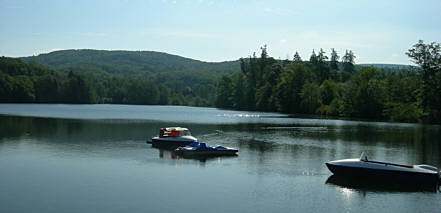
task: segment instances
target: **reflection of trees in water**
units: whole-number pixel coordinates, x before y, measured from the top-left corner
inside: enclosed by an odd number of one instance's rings
[[[243,125],[236,127],[235,125],[221,126],[225,136],[232,137],[240,149],[245,149],[255,151],[262,157],[258,161],[271,158],[263,156],[276,152],[280,155],[288,153],[292,156],[301,156],[311,159],[321,160],[324,162],[341,157],[357,157],[363,151],[368,151],[372,158],[395,161],[403,163],[419,164],[423,163],[430,164],[440,167],[441,163],[440,152],[441,154],[441,147],[438,139],[441,135],[440,127],[435,126],[396,124],[398,125],[379,123],[380,124],[336,126],[322,127],[291,125],[275,125],[261,124]],[[299,157],[291,157],[295,159]]]
[[[253,151],[248,154],[261,158],[256,160],[265,162],[276,156],[290,160],[295,160],[302,156],[303,158],[320,160],[324,162],[340,157],[358,156],[361,151],[367,150],[372,156],[381,159],[388,156],[397,157],[397,155],[404,156],[411,163],[426,163],[441,167],[441,147],[439,140],[441,133],[440,128],[436,126],[388,124],[381,123],[375,124],[356,123],[339,126],[308,126],[296,124],[263,124],[257,123],[243,124],[213,124],[177,123],[141,120],[90,120],[43,118],[8,116],[0,116],[0,140],[10,138],[19,138],[23,137],[39,139],[40,143],[64,143],[79,144],[83,143],[94,144],[98,148],[109,142],[132,141],[143,142],[158,134],[159,128],[170,126],[181,126],[190,128],[191,132],[202,141],[211,145],[218,144],[236,147],[242,150]]]
[[[176,165],[183,164],[187,164],[185,163],[191,164],[198,161],[200,166],[205,167],[207,162],[219,161],[219,162],[225,159],[237,158],[239,156],[187,156],[189,157],[178,155],[172,150],[158,148],[154,148],[158,150],[159,154],[159,158],[164,159],[172,159],[172,161],[168,163],[170,163]]]
[[[414,134],[412,138],[412,143],[410,144],[415,151],[418,155],[414,156],[416,157],[415,162],[431,164],[435,159],[436,166],[441,168],[441,158],[440,154],[441,154],[440,130],[436,131],[432,131],[424,126],[418,129],[415,129]]]
[[[0,133],[0,138],[13,138],[20,137],[25,135],[31,138],[42,139],[46,139],[60,141],[74,141],[79,143],[86,142],[94,142],[120,140],[141,139],[145,139],[146,135],[153,134],[152,129],[150,124],[133,122],[111,121],[63,119],[45,118],[22,117],[0,116],[0,127],[3,127]]]
[[[270,152],[274,150],[274,149],[277,145],[271,142],[267,142],[262,140],[258,140],[254,138],[249,138],[251,139],[239,139],[238,141],[238,145],[240,149],[246,149],[259,152],[259,153]]]
[[[383,192],[381,193],[388,192],[435,192],[440,189],[438,185],[413,184],[403,183],[398,183],[390,181],[375,180],[345,177],[343,176],[332,175],[326,180],[326,184],[330,184],[339,187],[352,189],[365,195],[367,191],[368,192]]]

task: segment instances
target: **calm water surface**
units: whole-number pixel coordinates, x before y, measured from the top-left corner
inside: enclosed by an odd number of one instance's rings
[[[371,159],[409,164],[428,164],[441,167],[441,127],[427,125],[287,118],[275,113],[241,112],[202,108],[167,106],[81,105],[0,104],[0,212],[326,212],[439,212],[441,200],[439,189],[425,191],[364,186],[363,187],[326,183],[331,174],[323,163],[332,160],[358,157],[362,151],[366,151]],[[238,157],[222,157],[207,159],[185,159],[174,156],[171,152],[153,148],[144,142],[156,135],[159,128],[167,126],[187,126],[198,139],[211,145],[216,144],[240,148]]]

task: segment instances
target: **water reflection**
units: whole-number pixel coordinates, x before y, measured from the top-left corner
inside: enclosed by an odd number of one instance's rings
[[[239,155],[231,156],[186,156],[178,155],[172,150],[167,149],[155,148],[156,149],[159,151],[159,158],[163,159],[167,159],[180,160],[182,159],[200,161],[198,162],[205,163],[209,161],[218,161],[222,159],[228,159],[237,158],[238,156]]]
[[[47,206],[57,205],[54,209],[72,209],[75,213],[93,210],[101,212],[123,211],[129,204],[131,212],[143,212],[147,208],[153,212],[202,212],[215,206],[221,212],[231,212],[246,209],[252,212],[291,212],[295,209],[301,212],[317,211],[338,212],[370,212],[381,211],[396,212],[435,212],[437,207],[432,204],[440,202],[440,196],[429,193],[402,193],[410,190],[379,188],[330,181],[324,184],[330,173],[323,163],[332,160],[359,157],[361,151],[366,151],[374,159],[413,165],[422,163],[441,167],[441,153],[439,140],[441,136],[440,127],[407,124],[373,123],[350,121],[325,121],[309,119],[275,118],[270,121],[259,123],[186,122],[139,120],[107,120],[67,119],[0,116],[0,168],[1,174],[0,188],[9,193],[0,193],[0,199],[7,205],[0,205],[0,212],[21,212],[26,201],[26,207],[39,212],[48,212]],[[171,151],[152,148],[146,141],[158,134],[159,127],[179,126],[188,127],[201,142],[239,148],[239,156],[231,158],[222,157],[202,159],[185,159],[175,155]],[[187,204],[195,202],[194,197],[203,197],[197,208]],[[167,205],[163,205],[163,200],[174,200]],[[184,109],[180,114],[190,114]],[[114,204],[119,204],[119,209],[114,209]],[[215,112],[205,116],[217,116]]]
[[[413,184],[403,184],[390,182],[386,182],[370,180],[365,179],[361,180],[358,178],[352,178],[332,175],[326,180],[326,184],[334,185],[342,189],[342,193],[347,195],[346,191],[354,192],[354,191],[363,193],[364,194],[367,192],[375,192],[380,193],[387,192],[436,192],[440,189],[438,185],[427,185],[421,184],[417,185]]]
[[[102,149],[119,149],[139,147],[144,149],[148,147],[144,142],[158,134],[159,128],[167,126],[187,126],[197,138],[202,142],[213,145],[217,144],[232,147],[237,147],[252,159],[256,159],[263,165],[281,160],[290,161],[302,161],[310,165],[308,161],[323,162],[331,160],[356,157],[363,151],[367,151],[372,158],[408,164],[427,164],[441,167],[441,145],[438,141],[441,133],[438,127],[418,125],[379,125],[359,123],[352,121],[344,125],[316,126],[308,123],[305,127],[301,123],[283,124],[252,123],[224,124],[207,124],[163,122],[143,120],[87,120],[0,116],[0,144],[5,141],[14,141],[18,143],[25,138],[32,139],[40,144],[47,144],[50,149],[60,149],[64,152],[72,152],[76,150],[80,152],[95,151]],[[322,169],[316,165],[314,169]]]

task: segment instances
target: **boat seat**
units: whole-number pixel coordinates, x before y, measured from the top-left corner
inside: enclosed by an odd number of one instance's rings
[[[198,145],[200,145],[200,149],[204,150],[207,149],[206,144],[207,143],[202,143],[202,142]]]

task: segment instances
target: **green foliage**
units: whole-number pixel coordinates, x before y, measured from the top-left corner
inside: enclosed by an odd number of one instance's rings
[[[244,110],[247,109],[246,94],[246,86],[247,86],[244,74],[242,73],[237,73],[232,76],[233,80],[233,95],[232,93],[233,108],[240,110]]]
[[[22,60],[28,62],[32,61],[64,72],[71,70],[75,70],[75,72],[83,74],[84,72],[93,73],[102,73],[128,75],[143,73],[166,73],[172,71],[178,71],[183,73],[196,70],[219,76],[223,74],[230,74],[239,71],[239,65],[238,61],[216,63],[204,62],[165,53],[150,51],[115,51],[95,50],[83,49],[81,50],[66,50],[56,51],[46,54],[22,58]]]
[[[12,102],[25,103],[29,103],[34,102],[35,98],[34,90],[34,86],[33,83],[28,76],[22,75],[18,75],[20,76],[15,76],[12,81],[12,94],[14,94],[10,96],[12,101]]]
[[[331,50],[330,68],[330,69],[334,70],[338,70],[339,69],[338,64],[339,58],[338,54],[334,49],[333,47]]]
[[[256,106],[257,110],[262,111],[276,111],[276,104],[275,99],[273,96],[274,92],[273,91],[274,87],[272,87],[270,83],[266,83],[265,85],[261,87],[256,90]]]
[[[301,106],[301,112],[311,114],[315,113],[317,108],[321,106],[320,90],[319,86],[316,83],[312,82],[306,82],[303,86],[300,94],[301,100],[302,100],[300,104]]]
[[[185,105],[196,106],[212,106],[244,110],[275,111],[287,113],[305,113],[410,122],[423,121],[441,123],[441,73],[440,44],[435,43],[425,44],[421,40],[406,53],[420,67],[388,65],[362,66],[355,66],[355,54],[351,51],[347,50],[340,63],[338,53],[332,48],[330,62],[322,48],[317,54],[313,51],[309,61],[302,61],[297,51],[291,64],[290,60],[280,61],[270,57],[266,46],[262,47],[258,58],[255,53],[251,56],[234,62],[208,63],[161,53],[147,52],[77,50],[59,51],[34,57],[23,58],[28,63],[12,58],[0,57],[0,103],[91,103]]]
[[[127,89],[127,94],[128,94],[127,98],[127,102],[128,104],[149,105],[158,104],[160,96],[159,91],[153,82],[149,81],[137,80],[132,80],[130,85]]]
[[[153,75],[148,73],[139,73],[122,75],[118,74],[111,74],[95,70],[93,66],[81,68],[87,69],[89,68],[93,71],[76,70],[75,66],[71,66],[64,72],[56,71],[44,66],[31,62],[27,63],[17,59],[0,57],[0,102],[7,103],[31,103],[35,102],[40,103],[71,103],[75,104],[98,103],[131,104],[170,104],[204,106],[210,106],[214,105],[215,99],[216,81],[212,75],[200,71],[196,71],[189,73],[181,73],[177,71],[173,71],[166,73],[158,73]],[[69,60],[63,60],[66,56],[57,58],[61,64],[68,64]],[[50,61],[53,57],[43,56]],[[96,52],[89,57],[95,56]],[[77,57],[82,58],[82,55]]]
[[[313,49],[309,62],[303,62],[297,52],[292,63],[279,62],[268,56],[266,46],[262,48],[261,58],[257,58],[256,54],[246,59],[241,59],[240,63],[242,72],[232,75],[230,80],[227,75],[218,82],[218,93],[216,106],[223,108],[223,104],[231,108],[243,110],[277,111],[287,113],[301,113],[350,117],[410,122],[416,122],[422,119],[439,122],[441,90],[440,89],[441,75],[439,71],[439,44],[433,44],[426,45],[421,42],[408,52],[409,57],[415,58],[415,62],[421,65],[423,69],[416,69],[411,66],[396,66],[377,65],[369,66],[365,65],[356,67],[354,61],[356,57],[352,51],[347,50],[340,63],[338,53],[332,48],[330,62],[321,48],[317,55]],[[426,111],[423,105],[425,99]],[[426,58],[420,58],[422,54]],[[231,98],[227,98],[230,93]]]
[[[342,99],[338,98],[334,98],[332,102],[330,104],[327,113],[328,115],[339,116],[343,116],[344,114],[344,103]]]
[[[232,80],[230,76],[229,76],[226,75],[222,76],[218,83],[218,89],[217,94],[216,105],[217,107],[226,108],[232,108],[233,106],[232,98],[231,98],[233,94],[233,87]]]
[[[406,54],[417,64],[422,68],[420,72],[422,77],[422,86],[420,91],[421,103],[423,111],[429,116],[425,120],[432,120],[436,122],[441,122],[441,54],[441,44],[433,42],[429,44],[424,44],[423,40],[419,40],[419,42],[412,47]]]
[[[315,58],[315,61],[311,61],[312,66],[312,70],[315,74],[317,77],[318,83],[320,84],[324,81],[330,78],[330,68],[326,61],[328,58],[322,48],[319,53]],[[310,57],[314,59],[314,55]]]
[[[356,58],[354,54],[351,50],[346,50],[346,52],[344,56],[342,58],[343,68],[343,72],[349,74],[353,74],[355,71],[355,65],[354,67],[355,62],[355,58]],[[344,78],[344,82],[346,79],[347,78]],[[346,77],[347,75],[343,76]]]
[[[310,58],[309,62],[314,65],[316,65],[318,62],[318,58],[315,52],[315,50],[313,50],[311,55]]]
[[[423,112],[421,108],[419,108],[418,103],[403,103],[391,102],[386,104],[384,111],[384,115],[389,118],[389,120],[393,121],[406,122],[418,122],[422,116]]]
[[[304,84],[309,81],[314,81],[315,77],[314,73],[304,64],[300,63],[293,63],[293,64],[286,66],[281,74],[280,81],[276,88],[276,94],[278,109],[283,112],[288,113],[296,113],[301,112],[300,104],[301,102],[301,98],[300,94],[302,90]]]
[[[156,88],[151,87],[152,91],[158,90],[161,95],[157,104],[169,104],[207,106],[213,106],[216,99],[216,84],[221,75],[236,73],[240,71],[239,61],[231,61],[215,63],[205,62],[159,52],[147,51],[108,51],[83,49],[85,50],[62,50],[36,56],[22,58],[23,61],[30,62],[24,64],[41,64],[38,71],[50,69],[42,65],[48,66],[59,71],[63,76],[72,71],[75,75],[84,76],[84,80],[91,86],[91,96],[81,99],[88,99],[92,103],[114,103],[123,104],[138,103],[152,104],[152,101],[135,101],[137,95],[128,93],[136,91],[131,83],[134,79],[146,82],[153,82]],[[40,100],[37,96],[38,102],[75,102],[71,100],[66,100],[63,94],[59,94],[58,101],[50,97]],[[12,63],[20,63],[18,59],[10,59],[13,67],[17,67]],[[20,71],[29,74],[27,69],[20,69]],[[55,79],[60,80],[66,77],[59,76]],[[67,83],[58,80],[58,84]],[[31,70],[37,71],[35,66]],[[72,91],[70,95],[76,95]],[[78,97],[74,101],[79,101]]]
[[[368,68],[362,68],[359,73],[356,74],[347,85],[345,93],[344,106],[344,112],[345,116],[359,117],[366,118],[382,118],[382,111],[385,104],[387,100],[387,94],[386,85],[385,81],[380,80],[379,72],[374,68],[370,67]]]
[[[67,83],[64,85],[63,98],[63,102],[68,103],[78,103],[80,104],[95,103],[95,99],[94,94],[92,90],[90,82],[88,81],[83,77],[70,72],[67,79]]]
[[[293,62],[296,63],[302,62],[302,60],[298,52],[296,50],[296,54],[295,52],[293,59]]]
[[[158,87],[159,94],[159,98],[158,103],[160,105],[167,105],[169,104],[169,100],[170,92],[168,88],[162,84],[161,83]]]
[[[338,93],[338,86],[334,81],[330,80],[325,80],[320,86],[320,92],[322,103],[325,105],[330,105],[333,100],[337,98],[338,98],[339,94]]]
[[[6,74],[0,73],[0,102],[4,103],[5,102],[12,102],[14,87],[14,80],[10,75]]]
[[[56,76],[52,75],[42,75],[44,76],[36,77],[35,80],[35,93],[36,99],[35,101],[39,103],[55,103],[59,101],[61,90],[61,82],[58,81],[60,81]]]

